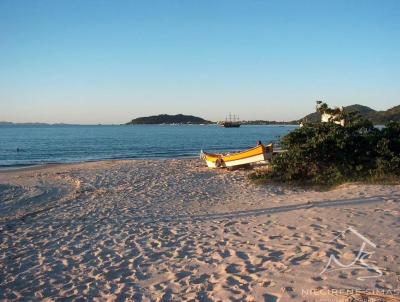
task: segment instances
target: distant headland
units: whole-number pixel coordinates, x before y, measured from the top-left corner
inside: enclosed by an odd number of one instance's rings
[[[175,115],[160,114],[155,116],[141,117],[132,120],[125,125],[151,124],[215,124],[215,123],[196,116],[179,114]],[[384,124],[389,121],[400,121],[400,106],[396,106],[385,111],[377,111],[366,106],[355,104],[344,107],[345,111],[352,112],[357,112],[363,117],[368,119],[375,124]],[[302,121],[315,122],[321,121],[320,113],[314,112],[298,120],[288,121],[253,120],[241,121],[241,125],[297,125]]]
[[[127,123],[125,124],[128,125],[153,124],[209,124],[213,123],[202,118],[190,115],[186,115],[180,114],[174,115],[162,114],[160,115],[151,116],[145,117],[141,117],[134,119]]]
[[[345,106],[343,111],[352,112],[357,112],[361,116],[371,121],[374,125],[380,124],[384,124],[390,121],[400,121],[400,105],[391,108],[385,111],[377,111],[369,107],[357,104],[353,104],[355,105]],[[314,112],[295,122],[299,123],[300,121],[315,122],[319,122],[321,119],[321,114],[318,112]]]
[[[17,123],[5,121],[0,121],[0,126],[81,126],[97,126],[120,125],[130,125],[153,124],[216,124],[216,122],[210,121],[197,116],[180,114],[173,115],[163,114],[136,118],[127,123],[121,124],[83,124],[49,123],[33,122]],[[400,121],[400,104],[387,110],[381,111],[377,111],[369,107],[357,104],[344,107],[344,111],[351,112],[356,112],[363,117],[369,120],[376,125],[383,125],[390,121]],[[301,122],[309,122],[313,123],[321,121],[321,114],[318,112],[313,112],[297,120],[287,121],[259,120],[243,120],[239,122],[243,125],[295,125]]]
[[[47,126],[53,126],[57,127],[57,126],[61,127],[70,126],[93,126],[112,125],[110,124],[78,124],[58,123],[53,123],[33,122],[25,122],[19,123],[3,121],[0,121],[0,126]]]

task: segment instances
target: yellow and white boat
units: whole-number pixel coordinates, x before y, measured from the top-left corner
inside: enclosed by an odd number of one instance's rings
[[[268,160],[272,157],[273,149],[273,144],[266,145],[268,146],[259,145],[251,149],[240,152],[229,154],[217,154],[209,153],[201,151],[201,158],[205,160],[209,168],[216,168],[231,167],[254,163]]]

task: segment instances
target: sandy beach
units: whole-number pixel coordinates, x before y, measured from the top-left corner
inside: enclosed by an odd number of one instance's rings
[[[400,281],[400,185],[344,185],[331,191],[323,192],[272,185],[256,185],[247,179],[248,171],[209,170],[197,159],[181,160],[146,160],[108,161],[52,166],[0,172],[0,300],[30,300],[171,301],[345,301],[340,290],[355,289],[379,290],[399,299]],[[339,269],[323,271],[330,257],[339,260],[342,265],[332,262],[330,267]],[[350,266],[354,259],[360,260]]]

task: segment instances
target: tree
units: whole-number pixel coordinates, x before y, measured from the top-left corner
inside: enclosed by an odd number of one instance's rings
[[[382,179],[388,176],[400,176],[400,123],[391,122],[382,129],[375,128],[371,122],[362,118],[358,114],[342,112],[340,117],[345,119],[347,123],[343,126],[333,123],[305,123],[303,127],[294,130],[282,139],[282,147],[288,151],[273,158],[271,162],[272,172],[265,174],[254,174],[254,178],[266,178],[286,182],[298,182],[312,184],[320,184],[331,185],[347,181],[372,179]],[[325,103],[321,103],[322,110],[331,112]]]

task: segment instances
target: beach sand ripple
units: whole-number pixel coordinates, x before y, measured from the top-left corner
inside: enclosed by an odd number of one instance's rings
[[[307,295],[308,291],[348,288],[391,289],[399,288],[400,262],[398,254],[400,247],[400,186],[345,185],[329,192],[320,192],[276,186],[262,186],[251,183],[247,178],[247,171],[208,170],[200,160],[149,160],[109,161],[68,165],[61,165],[0,173],[0,300],[53,300],[74,301],[80,299],[106,301],[319,301],[320,297]],[[351,234],[333,239],[350,226],[375,244],[374,253],[364,259],[382,270],[382,277],[360,280],[368,271],[357,268],[320,274],[332,254],[348,264],[361,246],[358,238]]]

